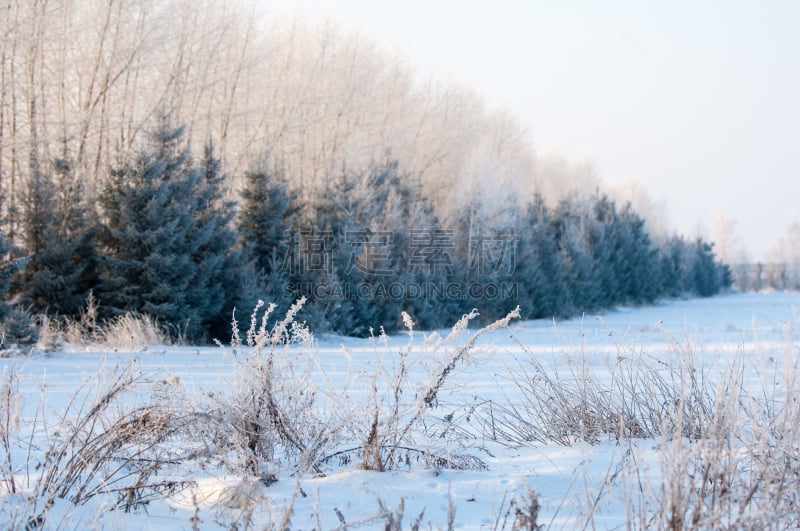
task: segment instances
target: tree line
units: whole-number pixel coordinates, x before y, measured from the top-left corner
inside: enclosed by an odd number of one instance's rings
[[[91,292],[108,318],[129,311],[149,313],[197,342],[226,334],[234,306],[244,317],[260,298],[284,305],[306,295],[306,318],[318,329],[366,335],[373,326],[395,327],[400,307],[411,312],[421,327],[441,326],[477,306],[487,319],[519,301],[529,317],[564,316],[620,303],[636,304],[685,293],[710,294],[727,284],[708,243],[669,237],[650,209],[623,205],[599,192],[592,167],[535,151],[529,137],[510,114],[488,106],[469,88],[418,77],[401,57],[355,31],[345,31],[334,22],[293,15],[275,19],[259,15],[251,3],[219,0],[148,0],[110,3],[100,0],[37,0],[0,6],[0,314],[7,337],[28,338],[30,315],[77,316]]]
[[[519,305],[527,318],[560,318],[623,304],[647,304],[664,297],[710,296],[730,286],[730,271],[716,260],[710,243],[675,236],[655,245],[642,218],[628,203],[621,206],[603,193],[577,190],[551,205],[539,194],[498,205],[475,194],[462,207],[445,215],[428,195],[425,181],[395,161],[374,163],[359,171],[342,168],[327,175],[322,192],[306,197],[292,184],[299,178],[265,155],[239,178],[243,185],[236,202],[229,200],[225,185],[231,181],[211,141],[196,155],[185,140],[185,127],[175,127],[168,115],[162,115],[133,155],[117,160],[101,178],[96,200],[86,193],[68,149],[47,163],[32,167],[24,189],[17,240],[0,236],[0,313],[9,342],[26,315],[47,315],[54,319],[77,316],[91,292],[105,318],[129,312],[151,315],[194,343],[227,337],[234,309],[246,320],[259,298],[286,308],[301,296],[307,298],[302,317],[314,330],[364,336],[381,327],[390,332],[400,326],[400,311],[409,312],[420,328],[446,327],[474,307],[490,321]]]
[[[418,74],[406,60],[383,43],[329,20],[293,13],[283,15],[260,13],[258,4],[247,0],[146,0],[111,2],[104,0],[35,0],[0,4],[0,226],[16,241],[21,219],[22,196],[35,167],[49,165],[54,158],[69,159],[71,173],[82,178],[82,194],[97,197],[106,169],[134,155],[157,115],[167,112],[176,123],[184,124],[184,141],[199,148],[213,137],[216,155],[229,173],[223,195],[236,200],[246,172],[265,148],[291,179],[288,188],[310,203],[326,191],[328,177],[346,168],[362,169],[374,162],[399,161],[405,171],[417,176],[441,216],[463,208],[475,190],[487,196],[504,189],[525,197],[536,190],[551,202],[576,187],[594,188],[598,180],[590,164],[570,162],[558,154],[534,149],[530,135],[509,112],[490,107],[474,89]]]

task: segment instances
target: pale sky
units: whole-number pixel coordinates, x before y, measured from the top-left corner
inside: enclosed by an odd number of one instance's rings
[[[784,235],[789,224],[800,212],[800,0],[738,1],[533,0],[521,1],[408,0],[385,2],[374,0],[263,0],[279,10],[290,4],[341,21],[345,27],[356,27],[388,45],[396,46],[421,74],[462,81],[475,87],[489,103],[509,109],[529,131],[535,147],[556,149],[571,159],[591,159],[601,179],[609,182],[635,180],[647,186],[654,198],[666,201],[672,227],[689,237],[711,228],[716,210],[722,210],[737,223],[737,233],[753,259],[761,259],[768,244]]]

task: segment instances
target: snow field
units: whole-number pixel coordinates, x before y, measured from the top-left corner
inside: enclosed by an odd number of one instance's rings
[[[744,526],[759,522],[781,527],[792,520],[786,512],[796,500],[796,481],[790,474],[800,471],[800,437],[797,433],[795,400],[798,350],[798,294],[749,294],[665,303],[658,306],[615,311],[554,324],[546,321],[512,322],[510,326],[482,335],[463,360],[459,361],[418,423],[413,421],[423,394],[449,358],[469,340],[475,329],[439,346],[423,331],[369,340],[320,336],[310,345],[276,349],[275,364],[294,371],[294,383],[316,393],[308,419],[336,426],[320,453],[343,456],[319,462],[324,476],[303,467],[301,455],[277,450],[265,465],[276,481],[268,485],[244,470],[232,470],[231,449],[219,445],[206,455],[166,465],[155,477],[183,478],[187,485],[125,512],[114,495],[99,495],[79,504],[57,496],[44,521],[45,528],[216,529],[234,524],[241,528],[279,527],[288,521],[290,529],[382,528],[402,517],[403,528],[410,528],[419,517],[420,528],[512,529],[516,509],[529,510],[532,491],[538,504],[537,524],[552,528],[660,527],[681,516],[688,526]],[[165,401],[178,393],[158,395],[156,389],[176,388],[187,401],[161,407],[233,405],[248,381],[252,349],[243,348],[146,346],[127,352],[101,352],[74,345],[27,359],[0,359],[4,375],[16,367],[19,403],[17,428],[10,431],[11,460],[2,455],[0,518],[7,526],[19,525],[42,512],[29,510],[44,450],[80,409],[73,406],[103,390],[119,369],[130,363],[141,384],[108,410],[107,419],[120,410],[146,405],[153,396]],[[708,415],[696,421],[705,429],[695,438],[674,430],[655,436],[619,436],[620,430],[593,428],[596,392],[613,394],[625,368],[642,369],[631,381],[652,382],[644,377],[685,368],[680,385],[703,384]],[[536,409],[526,383],[542,385],[537,372],[557,383],[555,401],[562,406],[583,388],[593,396],[580,404],[584,421],[572,433],[565,427],[559,441],[522,429],[536,411],[561,415],[572,407]],[[380,412],[381,429],[412,424],[408,435],[400,441],[400,463],[383,472],[361,469],[358,448],[364,445],[375,407]],[[484,465],[457,470],[432,466],[426,454],[443,451],[456,462],[464,456]],[[209,444],[198,431],[196,441],[183,432],[162,442],[173,450]],[[715,396],[734,397],[727,409],[712,408]],[[769,467],[776,470],[777,480],[753,478]],[[399,401],[393,391],[400,371],[404,377]],[[752,500],[745,502],[740,486],[750,486]],[[14,478],[18,493],[10,493],[8,478]],[[655,404],[654,410],[667,411],[669,404]],[[697,397],[688,392],[678,395],[687,401]],[[568,417],[551,417],[556,426]],[[767,520],[766,505],[776,510]],[[738,479],[722,476],[734,470]]]

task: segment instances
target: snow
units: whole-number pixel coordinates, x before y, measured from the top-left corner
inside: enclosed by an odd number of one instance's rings
[[[596,528],[624,527],[632,517],[633,480],[620,464],[635,455],[648,492],[658,492],[662,472],[657,440],[603,438],[595,444],[576,442],[569,446],[553,443],[506,444],[488,439],[463,441],[470,454],[482,459],[489,470],[436,470],[415,463],[385,472],[359,470],[356,465],[329,465],[326,476],[296,475],[292,466],[276,466],[277,481],[269,486],[219,468],[186,467],[185,477],[193,486],[131,513],[110,509],[114,501],[97,497],[78,507],[60,498],[49,512],[47,528],[75,529],[101,528],[142,529],[218,529],[235,523],[245,528],[248,515],[257,529],[269,524],[277,526],[291,510],[291,529],[329,529],[362,523],[361,529],[384,529],[385,519],[377,519],[382,501],[390,511],[402,507],[404,528],[409,527],[424,510],[421,528],[447,529],[450,504],[455,508],[454,529],[501,529],[513,522],[512,498],[519,504],[532,488],[540,503],[538,522],[554,529],[582,527],[588,522]],[[689,345],[708,367],[726,363],[739,352],[764,365],[784,355],[797,356],[799,293],[733,294],[704,299],[670,301],[648,308],[623,308],[555,323],[551,321],[521,321],[482,337],[465,365],[458,365],[439,398],[438,418],[450,411],[463,422],[464,405],[491,400],[501,404],[522,399],[511,378],[531,357],[552,370],[567,372],[568,364],[579,358],[602,380],[616,356],[646,355],[669,363],[676,345]],[[223,392],[234,384],[237,359],[230,348],[149,346],[126,352],[103,352],[76,345],[22,359],[0,359],[0,371],[12,365],[19,368],[23,426],[44,413],[54,420],[80,388],[80,383],[131,359],[150,381],[178,379],[189,394]],[[410,336],[398,333],[385,341],[324,336],[316,338],[313,349],[319,362],[307,375],[321,389],[347,390],[351,401],[368,400],[368,376],[383,367],[389,376]],[[10,525],[14,505],[26,503],[22,494],[0,495],[0,522]],[[433,360],[416,357],[410,379],[424,381],[432,370]],[[414,331],[414,352],[424,352],[426,333]],[[15,454],[16,474],[23,480],[25,455]],[[330,407],[348,408],[341,397],[328,397]]]

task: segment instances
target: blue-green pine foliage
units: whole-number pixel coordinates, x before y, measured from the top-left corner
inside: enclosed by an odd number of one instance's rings
[[[275,318],[279,318],[295,302],[296,294],[291,287],[299,280],[290,267],[293,254],[291,246],[298,215],[296,198],[288,189],[288,185],[281,171],[270,169],[264,166],[245,172],[240,205],[237,219],[240,248],[243,255],[243,285],[240,296],[235,301],[237,319],[241,326],[246,326],[251,314],[259,300],[277,304]]]
[[[537,194],[524,210],[518,230],[520,240],[517,252],[516,277],[520,294],[521,309],[525,318],[553,318],[565,316],[568,309],[569,295],[565,279],[565,265],[562,261],[552,215],[542,196]]]
[[[477,308],[483,322],[493,320],[519,305],[527,318],[562,318],[614,306],[651,303],[661,297],[710,296],[731,286],[731,270],[716,261],[711,243],[674,237],[655,247],[639,214],[628,204],[621,207],[605,195],[569,194],[552,208],[537,194],[518,208],[513,197],[504,211],[478,197],[443,221],[416,178],[404,172],[397,161],[372,165],[362,172],[343,170],[330,177],[322,193],[293,192],[292,177],[264,167],[245,173],[240,207],[224,198],[229,179],[209,142],[198,161],[182,143],[183,130],[162,117],[139,152],[112,167],[98,196],[99,222],[83,201],[79,182],[64,156],[48,174],[33,166],[22,208],[24,244],[15,261],[1,244],[0,296],[8,290],[27,308],[56,315],[75,315],[92,288],[106,317],[129,312],[147,313],[194,342],[225,336],[235,307],[243,326],[259,299],[278,304],[277,318],[302,295],[308,299],[301,316],[317,330],[365,336],[382,327],[389,332],[402,327],[401,312],[408,312],[419,328],[439,328],[458,319],[466,311]]]
[[[151,132],[148,145],[133,159],[113,169],[99,199],[104,221],[99,239],[102,253],[100,264],[101,275],[98,293],[99,304],[113,313],[136,312],[150,315],[165,324],[173,325],[190,339],[202,339],[208,331],[209,324],[218,319],[233,289],[227,284],[235,274],[227,267],[237,267],[233,249],[235,238],[228,225],[233,211],[232,205],[221,203],[219,166],[209,148],[201,165],[194,164],[187,149],[181,147],[183,128],[171,126],[167,118],[162,118],[157,128]]]
[[[10,311],[10,307],[6,301],[6,296],[11,284],[11,280],[17,269],[15,260],[12,259],[12,248],[3,234],[0,234],[0,323],[6,318]]]
[[[71,162],[66,158],[54,160],[52,174],[43,172],[36,168],[29,177],[23,198],[22,218],[25,264],[14,279],[12,291],[17,295],[21,306],[32,311],[59,316],[77,316],[89,293],[96,284],[96,257],[93,239],[96,233],[96,220],[85,201],[81,180],[73,174]]]
[[[213,145],[210,141],[204,148],[203,155],[195,170],[200,176],[190,196],[194,203],[193,226],[190,239],[192,259],[196,274],[187,294],[187,302],[189,306],[200,308],[202,313],[201,329],[193,332],[195,336],[203,335],[205,339],[225,337],[229,332],[231,315],[236,301],[241,295],[243,279],[243,255],[236,243],[237,236],[233,224],[236,213],[236,202],[225,200],[223,192],[227,176],[222,173],[220,160],[215,156]]]

